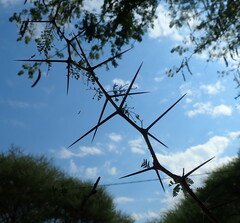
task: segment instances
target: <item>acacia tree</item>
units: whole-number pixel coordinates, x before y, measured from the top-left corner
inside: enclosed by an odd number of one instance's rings
[[[36,157],[29,155],[24,155],[18,147],[12,146],[8,153],[0,153],[0,222],[5,223],[10,223],[27,222],[31,223],[52,222],[96,222],[94,223],[109,222],[132,223],[133,221],[130,217],[116,210],[113,201],[112,197],[108,195],[102,187],[97,187],[97,193],[90,197],[93,187],[90,182],[83,182],[78,179],[67,176],[57,168],[48,160],[44,156]]]
[[[240,218],[240,203],[239,199],[240,195],[240,156],[239,156],[227,164],[213,171],[207,178],[204,182],[203,187],[197,189],[196,193],[199,198],[207,200],[206,202],[215,215],[223,222],[234,223],[239,222]],[[203,220],[203,215],[200,210],[195,208],[192,204],[192,200],[188,197],[183,198],[177,206],[173,209],[164,213],[162,218],[158,220],[154,220],[149,222],[154,223],[171,223],[186,222],[207,223],[209,222],[208,218]]]
[[[32,40],[36,41],[38,53],[43,55],[47,59],[54,57],[62,58],[64,55],[69,53],[64,40],[62,44],[58,44],[63,40],[63,34],[71,34],[75,33],[79,41],[83,44],[84,42],[89,44],[89,51],[88,56],[92,59],[99,59],[107,47],[112,55],[119,53],[122,47],[136,41],[142,41],[142,37],[147,31],[149,27],[153,27],[153,23],[156,16],[156,9],[159,3],[164,4],[168,10],[171,18],[170,26],[179,29],[188,27],[189,33],[183,41],[183,43],[173,48],[170,52],[176,52],[184,58],[179,66],[175,66],[167,72],[170,77],[181,71],[184,76],[184,67],[191,73],[189,66],[189,62],[193,54],[205,55],[207,61],[211,61],[223,59],[228,69],[218,72],[222,75],[232,73],[239,88],[240,84],[240,74],[239,70],[240,66],[239,58],[240,28],[240,4],[238,0],[216,0],[212,1],[206,0],[188,0],[184,1],[178,0],[135,0],[131,1],[123,0],[106,0],[100,1],[101,6],[97,11],[89,10],[86,6],[86,1],[80,0],[74,0],[70,1],[62,0],[25,0],[28,6],[19,13],[15,12],[9,21],[15,21],[20,27],[18,41],[23,40],[26,44]],[[39,69],[41,62],[32,64],[24,64],[23,69],[18,73],[20,75],[27,71],[31,79],[35,71]],[[78,78],[79,74],[69,67],[69,72],[73,77]],[[39,30],[39,21],[41,21],[41,34],[36,36],[37,30]],[[116,58],[111,62],[115,66],[117,65]],[[51,61],[47,64],[51,67]],[[71,24],[70,28],[66,26]],[[72,50],[71,53],[77,53]]]
[[[131,112],[126,101],[130,95],[146,93],[144,92],[132,92],[134,83],[140,71],[142,64],[140,65],[131,82],[126,88],[114,85],[112,91],[107,91],[103,86],[99,78],[96,73],[97,68],[110,62],[116,65],[115,60],[123,55],[126,51],[117,53],[133,36],[135,29],[133,29],[135,20],[137,24],[142,23],[144,28],[151,24],[156,6],[156,4],[152,5],[147,5],[152,1],[105,1],[100,16],[98,20],[101,28],[101,22],[104,22],[104,26],[113,28],[115,34],[112,37],[112,30],[107,30],[105,37],[99,37],[110,41],[121,34],[125,42],[116,43],[111,45],[112,57],[95,65],[91,65],[90,60],[99,58],[93,53],[103,49],[94,45],[94,48],[90,48],[90,53],[87,54],[83,47],[87,47],[86,41],[92,43],[96,39],[94,35],[96,30],[98,30],[98,22],[91,26],[92,33],[89,34],[91,38],[87,38],[88,25],[83,29],[84,24],[95,22],[94,16],[85,17],[88,13],[82,9],[86,14],[79,14],[82,1],[38,1],[33,1],[35,6],[29,10],[21,11],[20,16],[15,13],[11,19],[21,23],[20,34],[20,41],[23,37],[26,43],[30,41],[33,36],[35,24],[41,24],[45,27],[41,37],[36,39],[38,46],[38,50],[42,58],[38,59],[33,56],[29,59],[23,61],[33,63],[33,65],[23,65],[23,69],[28,71],[30,77],[32,77],[35,71],[38,71],[38,77],[33,86],[38,82],[41,76],[41,71],[39,67],[45,62],[50,68],[53,63],[65,63],[67,68],[67,91],[69,88],[70,77],[73,76],[77,78],[81,75],[86,78],[88,82],[95,84],[93,88],[98,95],[98,99],[105,98],[105,102],[96,125],[72,143],[69,147],[75,144],[91,133],[94,133],[93,139],[98,129],[98,128],[117,115],[121,117],[126,121],[143,136],[149,151],[152,157],[152,162],[144,160],[141,166],[145,169],[128,175],[123,177],[128,177],[148,171],[154,170],[164,191],[164,187],[160,175],[161,171],[173,179],[172,184],[175,184],[174,193],[178,192],[180,188],[190,196],[209,219],[213,222],[219,222],[209,209],[207,205],[199,199],[190,187],[193,181],[188,177],[198,169],[213,159],[211,158],[187,173],[183,171],[183,175],[177,175],[162,166],[156,155],[150,139],[155,140],[166,147],[168,146],[150,132],[151,128],[171,110],[185,95],[181,97],[174,103],[163,113],[145,128],[138,114]],[[74,26],[77,32],[69,32],[64,25],[71,22],[71,20],[80,19],[80,30],[78,24]],[[65,50],[65,54],[53,45],[54,40],[59,40],[63,45]],[[110,103],[115,111],[103,119],[106,107]],[[104,46],[108,42],[100,40],[100,45]],[[181,65],[180,69],[189,64],[186,62]],[[22,16],[30,16],[22,20]],[[71,5],[76,2],[80,5]],[[21,70],[19,74],[24,73]],[[139,37],[144,33],[140,33]],[[136,121],[140,121],[140,125]],[[130,33],[131,35],[124,35]]]
[[[170,27],[174,27],[178,29],[188,27],[189,33],[183,41],[183,43],[173,48],[171,52],[176,52],[181,56],[185,56],[180,67],[174,68],[168,75],[173,76],[176,72],[183,71],[184,66],[188,68],[188,63],[192,56],[192,55],[196,54],[200,55],[205,54],[207,62],[223,59],[228,70],[219,71],[219,75],[229,74],[233,74],[238,87],[240,87],[240,57],[239,53],[240,37],[240,2],[236,0],[216,0],[212,1],[206,0],[199,1],[195,0],[188,0],[184,1],[178,0],[167,0],[168,7],[171,18]]]

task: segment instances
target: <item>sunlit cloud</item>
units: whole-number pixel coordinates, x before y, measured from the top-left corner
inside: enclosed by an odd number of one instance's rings
[[[156,218],[160,216],[160,213],[158,212],[147,211],[149,212],[139,213],[133,213],[131,216],[137,221],[144,219]]]
[[[156,11],[157,19],[154,20],[154,27],[149,29],[148,32],[149,37],[153,39],[164,37],[168,36],[169,37],[173,40],[181,41],[183,38],[175,28],[171,28],[169,27],[171,19],[168,14],[168,11],[161,5],[159,5]]]
[[[239,132],[232,132],[225,136],[214,136],[210,138],[207,142],[187,148],[185,151],[167,155],[161,154],[157,154],[158,159],[161,164],[174,173],[181,175],[182,173],[182,169],[184,168],[186,173],[207,160],[213,157],[216,157],[212,161],[208,163],[194,173],[202,173],[209,172],[215,168],[232,160],[233,157],[227,157],[229,156],[221,157],[221,156],[226,150],[234,139],[230,136],[235,136],[239,134]]]
[[[98,169],[100,168],[96,167],[88,167],[88,169],[87,167],[85,171],[86,177],[91,179],[96,178],[96,177],[98,173]]]
[[[111,167],[111,163],[112,162],[108,161],[104,164],[104,169],[106,170],[109,175],[116,175],[117,173],[117,168],[112,166]]]
[[[70,160],[70,165],[69,169],[70,173],[73,173],[74,174],[78,172],[78,170],[77,166],[73,160]]]
[[[117,142],[121,141],[122,140],[122,136],[119,134],[114,133],[110,133],[108,136],[112,141]]]
[[[0,3],[4,8],[17,5],[23,2],[22,0],[0,0]]]
[[[164,77],[162,76],[160,77],[155,77],[154,80],[156,82],[160,82],[164,80]]]
[[[77,152],[73,152],[68,149],[64,147],[63,146],[58,154],[58,157],[62,159],[68,159],[72,157],[83,157],[89,155],[101,155],[102,153],[103,152],[99,149],[95,147],[88,147],[82,146],[77,149]]]
[[[171,171],[179,175],[181,175],[184,167],[185,173],[186,173],[207,160],[212,157],[216,157],[214,159],[200,168],[189,177],[195,182],[191,187],[193,190],[200,187],[204,186],[204,180],[209,176],[208,174],[215,169],[227,164],[233,160],[236,156],[231,157],[227,156],[222,157],[221,155],[226,151],[233,140],[232,136],[237,136],[240,132],[232,132],[227,135],[230,137],[218,136],[214,136],[207,141],[206,143],[191,147],[182,152],[177,153],[166,156],[158,154],[156,154],[161,164],[166,167]],[[173,197],[172,191],[172,187],[166,187],[165,196],[161,200],[165,207],[162,211],[165,211],[170,209],[180,202],[184,195],[181,190],[177,197]],[[163,179],[164,184],[168,186],[170,179],[167,178]]]
[[[107,171],[109,175],[116,175],[117,173],[117,168],[116,167],[112,167],[107,170]]]
[[[167,187],[165,192],[164,195],[164,196],[160,201],[164,206],[165,207],[161,209],[161,212],[164,212],[170,209],[174,208],[175,205],[179,204],[180,200],[184,198],[184,195],[181,190],[179,194],[177,194],[179,195],[174,197],[173,194],[172,189],[171,187]],[[169,184],[169,180],[164,180],[164,183]]]
[[[206,93],[210,95],[215,95],[225,90],[225,87],[220,83],[222,82],[218,81],[214,84],[204,85],[205,84],[200,85],[200,89],[201,89]]]
[[[146,149],[146,145],[142,137],[138,137],[138,138],[131,140],[128,141],[128,143],[130,147],[132,152],[135,153],[141,154],[145,154]]]
[[[106,145],[109,152],[120,153],[119,148],[116,144],[110,143],[109,143]]]
[[[135,200],[133,198],[127,197],[116,197],[115,199],[114,197],[114,202],[117,203],[125,203],[132,202]]]
[[[112,82],[117,85],[120,86],[126,86],[126,89],[130,84],[131,82],[128,80],[126,81],[122,79],[116,78],[112,80]],[[133,84],[133,88],[139,88],[139,85],[135,83]]]
[[[235,131],[237,132],[230,132],[229,135],[231,138],[232,139],[234,140],[240,138],[240,131]]]
[[[189,82],[186,82],[180,85],[179,89],[182,95],[187,93],[186,97],[197,98],[201,95],[201,91],[197,88],[194,87],[192,82],[191,81],[187,81]]]
[[[186,98],[185,101],[187,103],[192,103],[192,99],[190,98]]]
[[[120,143],[121,142],[123,137],[119,134],[115,133],[109,133],[111,134],[107,134],[107,136],[110,140],[111,141],[107,143],[106,146],[109,152],[119,153],[118,154],[120,153],[119,147],[120,148],[118,143]]]
[[[101,10],[101,6],[103,5],[103,0],[84,0],[83,3],[83,9],[91,12],[98,12],[98,14]]]
[[[229,116],[232,114],[232,110],[231,106],[228,106],[223,104],[215,106],[213,106],[211,102],[201,103],[203,102],[200,102],[193,104],[193,109],[186,112],[186,115],[190,117],[191,117],[202,114],[209,115],[212,117],[216,117],[224,115],[225,116]]]
[[[145,151],[141,149],[136,147],[132,147],[131,150],[133,153],[144,154],[145,154]]]

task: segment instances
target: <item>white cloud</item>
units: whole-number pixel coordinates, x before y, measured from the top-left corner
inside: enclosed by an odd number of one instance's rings
[[[172,192],[172,188],[170,187],[165,189],[168,189],[165,191],[164,198],[162,198],[160,202],[163,204],[164,204],[165,208],[161,211],[165,211],[168,210],[178,204],[181,199],[184,198],[184,194],[181,192],[177,195],[179,196],[174,197]],[[166,182],[169,183],[169,180]]]
[[[191,103],[192,101],[192,99],[190,98],[186,98],[185,102],[186,100],[186,103]]]
[[[131,151],[134,153],[143,154],[145,154],[146,149],[146,145],[142,137],[138,137],[138,138],[131,140],[128,141],[129,146],[131,147]]]
[[[116,175],[117,173],[117,168],[112,166],[111,167],[111,163],[112,162],[108,161],[104,164],[104,169],[106,169],[107,173],[110,175]]]
[[[240,104],[237,104],[236,107],[237,110],[240,111]]]
[[[226,157],[222,158],[220,157],[228,147],[230,144],[232,139],[230,137],[218,136],[213,136],[205,143],[187,148],[185,151],[173,154],[165,155],[161,154],[157,154],[158,159],[161,164],[174,173],[180,175],[182,174],[182,170],[184,167],[186,173],[193,169],[197,166],[209,159],[215,156],[215,158],[208,163],[203,166],[194,173],[203,173],[211,171],[212,169],[225,163],[231,160],[233,157]]]
[[[4,7],[6,8],[7,7],[14,6],[18,4],[22,3],[22,0],[0,0],[0,4]]]
[[[138,137],[138,138],[131,140],[128,141],[129,145],[131,146],[138,147],[142,147],[144,143],[143,140],[143,138],[142,137]]]
[[[83,9],[91,12],[100,12],[101,8],[102,4],[103,6],[103,1],[101,0],[85,0],[83,3]]]
[[[205,84],[200,85],[200,89],[203,89],[205,93],[209,94],[210,95],[215,95],[219,93],[220,92],[225,90],[225,87],[220,83],[222,82],[218,81],[214,84],[204,85]]]
[[[161,215],[157,212],[147,211],[149,212],[141,213],[134,213],[133,212],[132,217],[137,221],[144,219],[153,218],[157,218]]]
[[[131,150],[133,153],[144,154],[145,154],[145,151],[136,147],[132,147]]]
[[[83,157],[89,155],[98,155],[102,154],[102,151],[99,149],[95,147],[87,147],[83,146],[78,148],[77,152],[75,152],[75,153],[64,147],[62,147],[58,155],[60,157],[58,158],[67,159],[73,157]]]
[[[182,84],[181,84],[179,88],[182,95],[186,93],[187,93],[187,96],[197,95],[199,94],[195,91],[197,90],[193,90],[192,83],[191,81],[187,82],[186,82]]]
[[[112,175],[116,175],[117,174],[117,170],[116,167],[112,167],[108,169],[108,174]]]
[[[60,157],[58,158],[66,159],[70,158],[76,155],[68,149],[64,147],[62,147],[58,155]]]
[[[160,77],[156,77],[155,76],[154,81],[159,82],[160,82],[165,78],[162,76]]]
[[[84,146],[79,148],[82,153],[84,156],[87,155],[97,155],[102,154],[102,151],[99,149],[95,147],[86,147]]]
[[[169,16],[168,15],[168,11],[161,5],[160,4],[157,8],[156,12],[157,16],[157,19],[154,20],[154,27],[149,29],[148,32],[149,37],[155,39],[164,36],[169,36],[171,39],[179,41],[183,40],[183,38],[175,28],[170,28],[169,25],[171,20]]]
[[[73,160],[70,160],[70,173],[74,173],[73,174],[78,172],[78,170],[77,166]]]
[[[107,136],[113,141],[116,142],[118,142],[122,140],[122,136],[120,134],[112,133]]]
[[[199,114],[204,114],[209,115],[213,117],[217,117],[221,115],[230,116],[232,113],[232,108],[229,106],[222,104],[217,106],[213,106],[211,103],[211,102],[204,103],[200,102],[196,103],[193,106],[194,109],[186,112],[187,116],[191,117],[195,116]]]
[[[87,177],[93,179],[91,178],[96,178],[98,172],[98,168],[96,167],[88,167],[87,169],[86,167],[85,173]]]
[[[118,153],[120,153],[120,151],[119,151],[117,146],[115,144],[109,143],[107,145],[108,151]]]
[[[234,139],[240,138],[240,131],[235,131],[237,132],[230,132],[229,135],[231,138],[231,139],[235,140]]]
[[[113,79],[112,83],[113,81],[113,83],[118,85],[119,86],[126,86],[126,89],[130,84],[132,82],[128,81],[124,81],[123,79],[122,79],[117,78]],[[139,85],[134,83],[133,86],[133,88],[139,88]]]
[[[204,175],[198,175],[194,176],[195,172],[190,177],[194,182],[194,183],[191,187],[193,190],[199,187],[202,187],[204,182],[204,179],[209,175],[204,173],[210,173],[213,169],[221,166],[228,163],[233,160],[234,157],[223,157],[218,159],[218,158],[212,160],[208,163],[207,163],[205,167],[204,166],[202,167],[197,171],[196,172]],[[173,188],[171,187],[165,187],[166,191],[165,190],[164,198],[161,199],[161,203],[163,203],[165,207],[160,211],[163,212],[168,210],[172,208],[179,203],[182,198],[184,198],[184,195],[182,191],[181,190],[177,197],[173,197]],[[170,180],[171,179],[163,179],[164,184],[168,185]],[[196,165],[192,167],[192,169],[197,166],[198,165]],[[192,157],[189,157],[189,161],[191,158]],[[179,173],[181,175],[180,170]],[[177,161],[177,156],[176,159]]]
[[[125,197],[116,197],[115,199],[114,197],[114,202],[117,203],[123,203],[132,202],[135,200],[133,198]]]

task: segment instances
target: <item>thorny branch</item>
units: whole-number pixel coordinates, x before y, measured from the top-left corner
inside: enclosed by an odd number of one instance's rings
[[[83,210],[85,205],[86,205],[86,203],[90,197],[94,195],[97,191],[96,189],[100,180],[101,177],[98,177],[90,192],[85,196],[82,202],[80,208],[81,206],[80,210]]]
[[[121,177],[124,178],[139,174],[152,170],[156,172],[160,183],[164,191],[165,191],[163,183],[160,176],[160,171],[172,178],[175,183],[180,184],[183,190],[190,195],[195,202],[209,219],[213,222],[217,223],[218,221],[212,214],[202,201],[201,202],[189,186],[188,181],[188,176],[189,176],[198,169],[214,158],[212,158],[201,164],[186,174],[180,176],[173,173],[164,167],[157,158],[155,151],[149,138],[151,137],[162,145],[166,147],[168,146],[148,131],[156,124],[174,107],[183,99],[186,94],[183,95],[164,112],[150,124],[147,128],[143,128],[142,123],[140,127],[126,112],[126,101],[129,96],[147,93],[148,92],[131,92],[135,81],[142,67],[142,62],[140,65],[127,89],[112,95],[105,90],[95,72],[96,69],[103,65],[104,65],[127,52],[127,50],[112,57],[94,66],[91,65],[78,39],[79,34],[73,35],[72,39],[67,38],[57,25],[55,21],[57,14],[55,16],[51,21],[25,21],[25,23],[36,22],[50,23],[56,27],[58,36],[66,42],[68,55],[67,59],[57,60],[48,58],[44,59],[39,59],[19,60],[22,61],[45,63],[67,63],[67,93],[69,89],[70,75],[70,68],[74,67],[81,71],[85,72],[92,81],[93,83],[97,85],[102,94],[105,98],[105,102],[101,111],[97,124],[87,132],[74,141],[69,147],[73,146],[75,144],[88,135],[93,132],[93,140],[99,127],[117,115],[121,116],[126,121],[143,136],[149,151],[152,157],[153,162],[151,168],[147,161],[143,166],[146,169]],[[115,111],[102,120],[106,107],[110,103],[115,110]],[[79,62],[73,60],[71,56],[71,50],[75,51],[80,58]],[[40,79],[41,73],[39,70],[39,76],[32,86],[35,86]],[[115,100],[117,97],[121,97],[121,101]],[[100,178],[96,182],[96,187]],[[95,188],[94,186],[93,191],[94,193]]]

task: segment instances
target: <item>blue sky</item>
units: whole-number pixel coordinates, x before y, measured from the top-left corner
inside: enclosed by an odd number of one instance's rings
[[[145,143],[137,131],[119,117],[115,117],[100,128],[93,142],[91,134],[69,149],[67,147],[79,137],[94,126],[97,122],[104,100],[92,100],[94,92],[88,90],[81,80],[72,80],[69,95],[66,95],[66,71],[64,66],[54,66],[48,75],[44,75],[36,87],[30,88],[34,80],[29,80],[26,76],[18,77],[17,73],[21,67],[21,63],[14,60],[29,58],[35,51],[34,46],[16,42],[17,30],[15,24],[9,23],[8,19],[12,13],[21,7],[22,1],[14,1],[0,0],[0,27],[2,31],[0,35],[1,44],[0,49],[1,62],[0,79],[0,126],[1,140],[0,151],[6,151],[12,143],[21,147],[27,153],[38,155],[47,155],[59,168],[73,176],[86,180],[94,181],[101,175],[100,185],[105,185],[108,192],[113,196],[117,207],[134,217],[137,223],[144,222],[148,219],[159,216],[161,212],[171,207],[181,196],[173,199],[171,189],[168,185],[170,179],[163,175],[166,193],[162,191],[154,173],[147,173],[125,179],[118,179],[122,176],[139,170],[143,159],[152,160]],[[186,92],[187,96],[153,127],[152,133],[167,145],[167,149],[155,142],[152,142],[161,164],[177,174],[181,174],[183,169],[190,170],[211,157],[216,156],[213,160],[197,172],[197,174],[206,173],[219,166],[230,161],[237,154],[239,146],[239,122],[240,109],[239,102],[234,99],[238,92],[235,88],[235,84],[231,75],[223,78],[218,77],[216,71],[225,67],[223,62],[205,63],[204,56],[198,57],[193,57],[190,64],[193,75],[186,75],[186,81],[179,75],[169,79],[165,74],[165,70],[175,65],[180,65],[181,59],[176,55],[169,53],[170,49],[183,39],[183,33],[168,28],[168,17],[163,13],[164,8],[158,7],[159,18],[155,22],[155,28],[147,32],[142,43],[137,43],[133,49],[125,54],[116,69],[112,67],[108,72],[103,68],[96,71],[105,87],[109,90],[113,83],[122,84],[129,83],[142,61],[143,65],[135,84],[139,91],[150,91],[149,94],[132,96],[127,102],[143,120],[143,125],[147,126]],[[194,187],[202,185],[202,180],[208,174],[191,177],[195,182]],[[110,107],[107,110],[108,114],[114,110]]]

